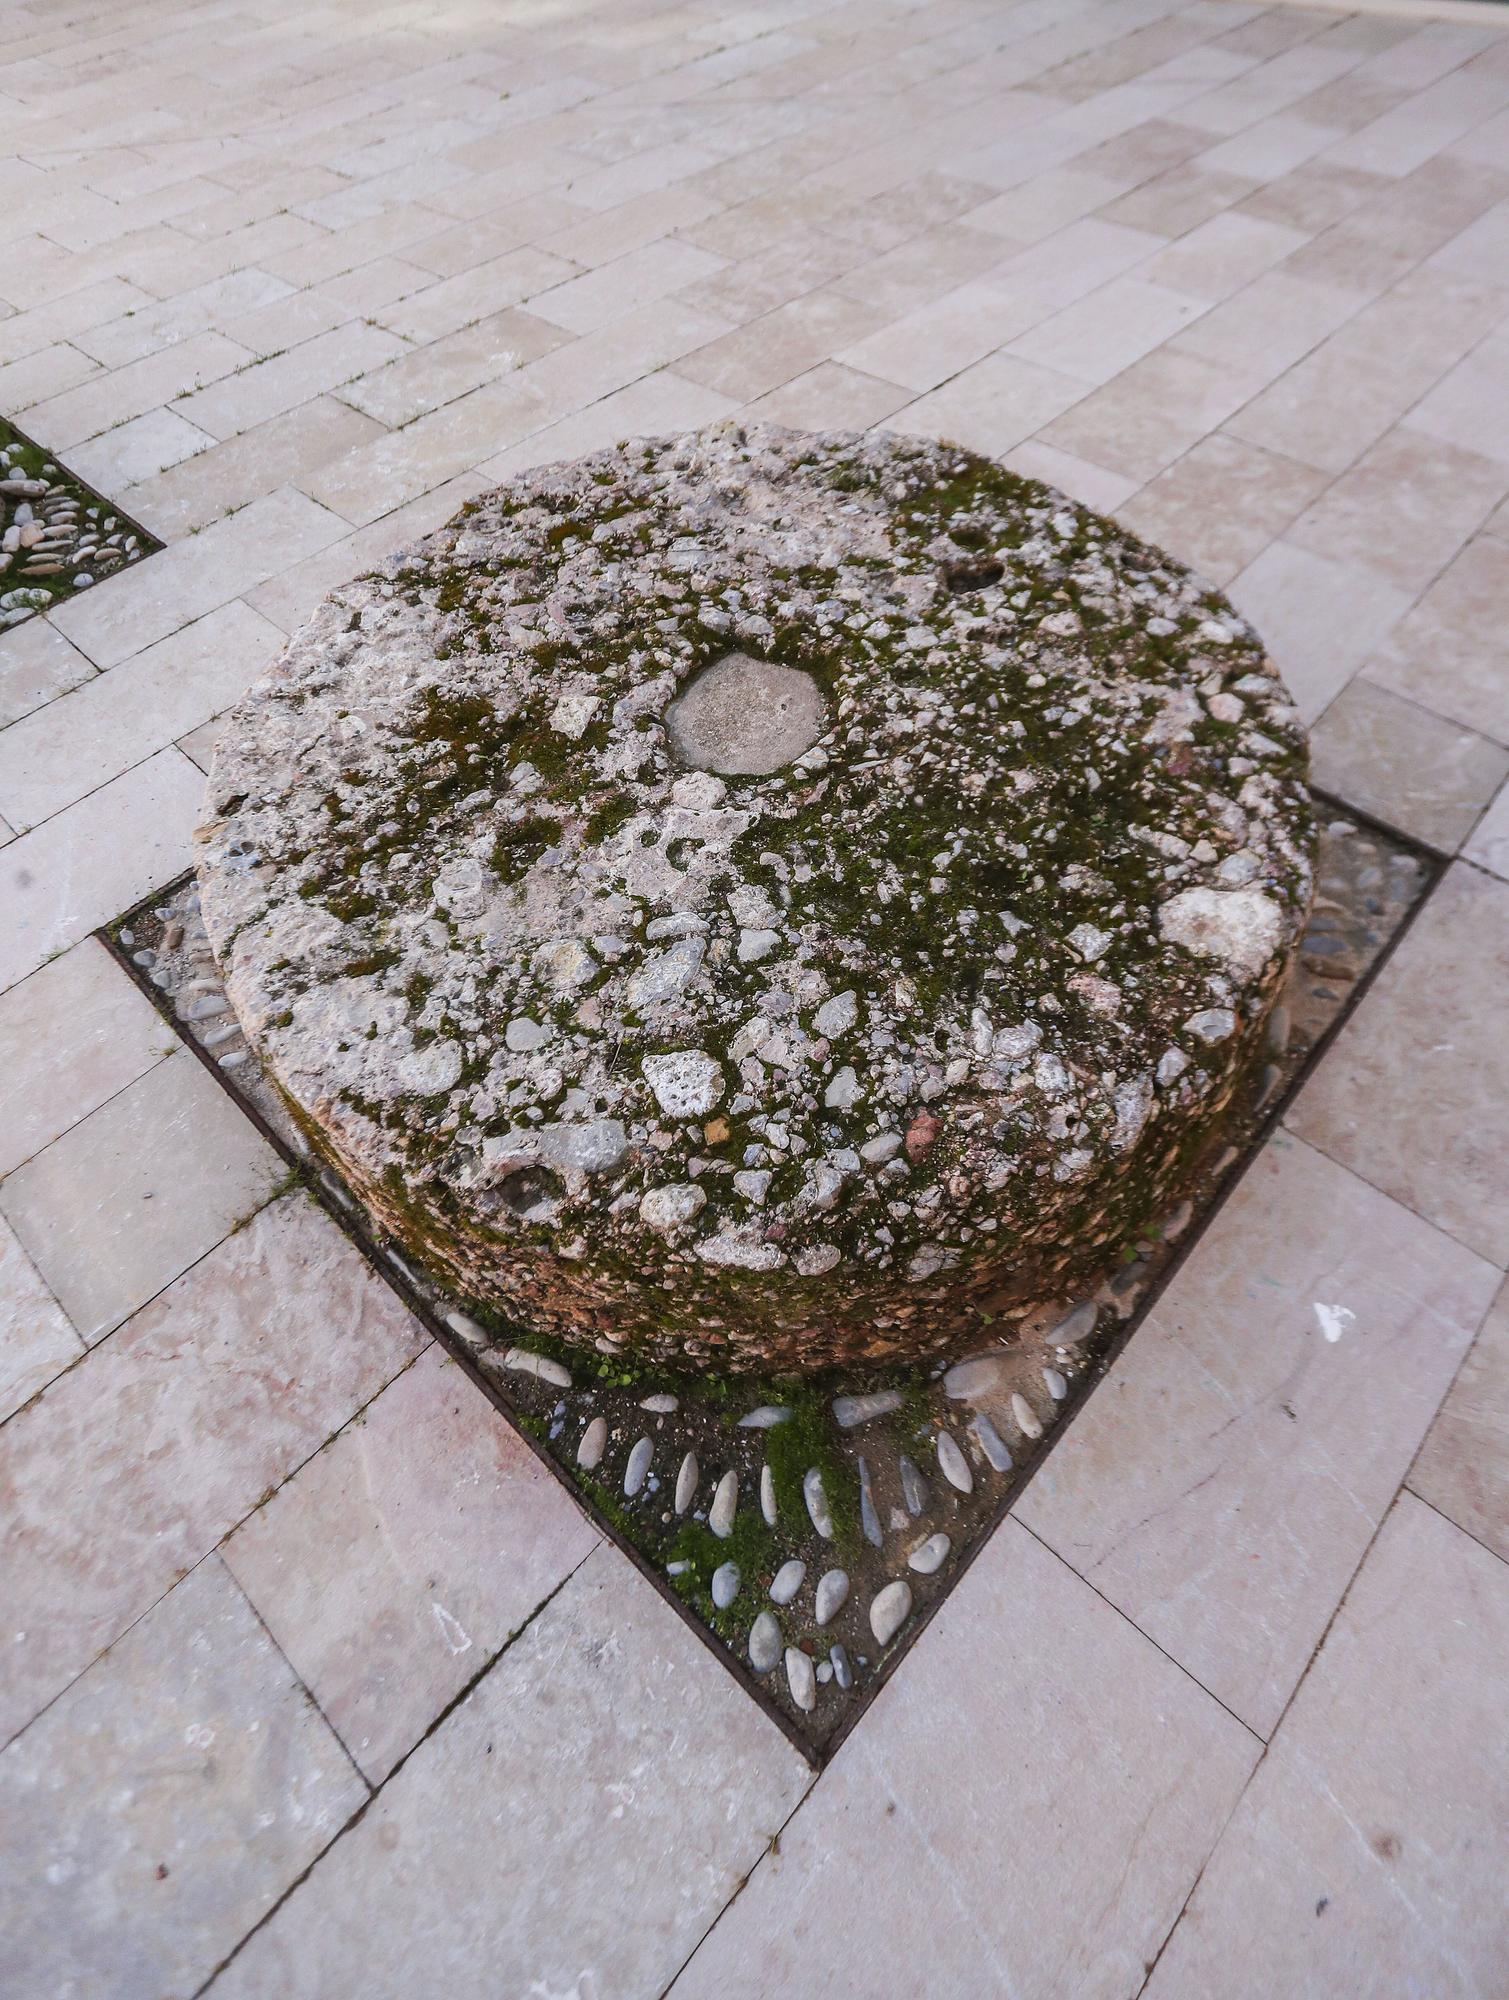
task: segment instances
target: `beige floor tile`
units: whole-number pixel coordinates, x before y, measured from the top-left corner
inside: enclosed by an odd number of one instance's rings
[[[1327,710],[1311,734],[1313,781],[1322,789],[1442,851],[1454,852],[1465,840],[1509,770],[1509,751],[1372,683],[1364,674],[1353,680]]]
[[[833,279],[833,290],[870,303],[895,316],[917,308],[998,265],[1004,252],[1000,237],[965,223],[950,223],[913,237],[883,254],[857,263]]]
[[[1509,882],[1509,785],[1500,792],[1466,843],[1463,851],[1466,858],[1504,880]]]
[[[266,619],[238,600],[186,626],[0,733],[0,810],[18,833],[45,820],[230,705],[281,650],[284,634]]]
[[[1124,523],[1155,544],[1167,548],[1223,588],[1283,532],[1324,483],[1324,476],[1313,469],[1218,433],[1200,442],[1117,510]]]
[[[735,406],[732,400],[670,370],[660,370],[564,419],[533,433],[478,468],[489,484],[501,481],[533,466],[577,457],[635,436],[657,436],[692,429],[731,413]]]
[[[756,400],[749,408],[750,417],[800,428],[864,430],[880,424],[912,399],[911,391],[835,362],[823,362]]]
[[[100,944],[87,938],[0,996],[0,1175],[7,1174],[152,1067],[178,1046],[172,1030]]]
[[[986,1547],[791,1823],[672,1988],[673,2000],[759,2000],[778,1992],[844,1995],[846,2000],[890,2000],[897,1994],[1123,1994],[1134,1990],[1253,1765],[1259,1747],[1249,1734],[1017,1523],[1009,1520]]]
[[[1351,318],[1366,303],[1360,294],[1303,280],[1282,267],[1264,275],[1181,330],[1169,343],[1170,353],[1191,355],[1239,374],[1257,390],[1276,380]]]
[[[1001,456],[1018,446],[1088,393],[1086,383],[1014,355],[998,354],[987,356],[936,390],[899,410],[888,427],[900,432],[945,439],[991,456]]]
[[[105,277],[0,321],[0,362],[10,362],[59,341],[74,341],[88,330],[129,311],[151,305],[150,295],[118,278]]]
[[[205,613],[227,603],[306,556],[344,536],[348,524],[303,493],[285,488],[253,501],[238,512],[130,570],[109,579],[50,614],[54,624],[98,666],[111,667]]]
[[[190,1266],[267,1200],[282,1171],[277,1156],[189,1051],[179,1051],[125,1088],[0,1182],[0,1207],[86,1342],[96,1342]]]
[[[369,1796],[358,1775],[221,1565],[211,1556],[0,1757],[0,1824],[10,1859],[0,1900],[9,1976],[19,1992],[190,1996]]]
[[[0,1688],[0,1739],[21,1728],[412,1358],[423,1342],[418,1327],[337,1230],[302,1196],[276,1203],[227,1241],[0,1430],[0,1556],[7,1634]]]
[[[1509,336],[1502,335],[1488,342],[1450,371],[1408,414],[1408,427],[1476,454],[1490,454],[1504,469],[1509,466]]]
[[[1152,352],[1046,427],[1041,441],[1084,458],[1141,483],[1151,480],[1238,410],[1250,392],[1249,382],[1228,368],[1217,367],[1194,356],[1168,350]]]
[[[1125,182],[1072,165],[1048,171],[967,211],[970,228],[995,233],[1011,244],[1024,246],[1051,237],[1069,224],[1114,202],[1125,193]],[[1156,228],[1137,216],[1108,216],[1135,228]]]
[[[90,379],[37,405],[29,415],[29,424],[51,449],[61,452],[235,370],[252,358],[245,349],[222,335],[209,331],[130,364],[107,371],[96,371]]]
[[[1454,1527],[1406,1495],[1386,1524],[1267,1758],[1235,1813],[1146,1989],[1147,2000],[1263,2000],[1280,1993],[1288,2000],[1396,2000],[1403,1994],[1431,1995],[1431,2000],[1487,2000],[1501,1988],[1509,1944],[1503,1876],[1509,1793],[1501,1747],[1509,1722],[1503,1661],[1509,1642],[1509,1569]]]
[[[0,1422],[14,1412],[85,1351],[83,1343],[40,1278],[10,1226],[0,1219]]]
[[[1117,279],[1026,332],[1008,344],[1007,352],[1093,386],[1107,382],[1176,333],[1204,311],[1203,302],[1137,276]]]
[[[167,749],[86,797],[40,828],[9,843],[0,867],[0,993],[103,924],[182,872],[190,861],[190,836],[203,808],[202,774],[176,749]]]
[[[84,385],[101,372],[95,362],[71,344],[59,343],[35,351],[0,368],[0,406],[19,413],[39,406],[44,410],[80,385]],[[45,430],[45,424],[37,424],[37,428]]]
[[[1343,688],[1357,667],[1375,651],[1408,609],[1411,595],[1370,573],[1277,540],[1231,581],[1230,594],[1238,609],[1258,627],[1306,722],[1315,720]]]
[[[1018,1517],[1258,1734],[1270,1735],[1391,1499],[1495,1291],[1497,1271],[1313,1149],[1281,1134],[1265,1150],[1018,1506]]]
[[[308,340],[280,355],[254,362],[226,379],[181,400],[175,406],[177,413],[222,441],[294,409],[360,375],[376,369],[405,351],[404,343],[391,333],[365,322],[354,322]]]
[[[881,309],[831,291],[817,290],[684,354],[676,363],[680,374],[737,401],[749,401],[778,387],[835,354],[863,372],[870,372],[856,356],[857,348],[885,316]]]
[[[410,341],[432,341],[519,303],[576,275],[570,262],[526,246],[429,286],[379,313],[380,325]]]
[[[1509,458],[1502,462],[1401,426],[1382,438],[1289,529],[1285,539],[1320,554],[1373,573],[1411,593],[1423,590],[1474,534],[1509,489]]]
[[[330,460],[383,435],[383,425],[348,405],[349,386],[342,399],[324,395],[210,448],[130,490],[125,502],[136,516],[165,542],[179,539],[287,485],[307,478]]]
[[[203,771],[208,772],[214,749],[224,726],[224,715],[211,718],[197,728],[177,740],[177,747]]]
[[[50,620],[36,617],[6,632],[0,647],[0,729],[90,678],[96,669],[63,635]]]
[[[1306,232],[1318,234],[1346,216],[1376,190],[1389,184],[1382,177],[1313,158],[1256,190],[1241,203],[1244,212]]]
[[[231,272],[150,305],[131,304],[124,313],[78,335],[79,344],[97,360],[113,370],[162,352],[206,332],[222,333],[239,342],[232,323],[290,294],[286,282],[254,267]]]
[[[599,1535],[561,1486],[439,1347],[432,1347],[238,1529],[222,1551],[231,1570],[368,1779],[379,1783],[429,1725],[594,1546]]]
[[[1503,1036],[1500,1000],[1509,967],[1509,886],[1460,863],[1452,868],[1301,1093],[1288,1120],[1297,1132],[1499,1266],[1509,1264],[1509,1049]]]
[[[1198,159],[1175,166],[1105,205],[1100,212],[1109,220],[1174,238],[1181,238],[1251,195],[1258,184],[1246,175],[1214,170]]]
[[[215,443],[212,436],[167,408],[158,408],[113,429],[86,444],[75,447],[69,453],[69,469],[114,499],[127,487],[150,478]]]
[[[404,2000],[437,1982],[452,2000],[492,2000],[497,1994],[600,1993],[618,2000],[656,2000],[788,1816],[811,1776],[802,1760],[613,1548],[599,1549],[381,1792],[359,1825],[340,1841],[220,1977],[215,1999]]]
[[[685,242],[665,238],[628,252],[623,256],[533,296],[530,309],[541,318],[574,334],[585,334],[609,323],[628,310],[708,279],[724,268],[725,260]]]
[[[1369,677],[1450,719],[1504,743],[1509,743],[1509,689],[1499,649],[1509,610],[1509,563],[1503,541],[1493,536],[1479,536],[1455,559],[1401,622],[1369,664]]]
[[[1103,513],[1115,514],[1137,490],[1137,482],[1035,440],[1030,440],[1005,455],[1002,462],[1011,470],[1025,477],[1040,480],[1065,492],[1082,505]]]
[[[340,399],[389,426],[398,426],[521,367],[562,345],[570,336],[530,312],[512,308],[410,352],[344,386]]]
[[[1282,224],[1229,210],[1200,225],[1154,257],[1143,268],[1140,274],[1149,281],[1193,297],[1214,301],[1229,297],[1301,247],[1305,235]]]
[[[1509,1292],[1502,1292],[1479,1333],[1411,1471],[1410,1488],[1501,1557],[1509,1562]]]

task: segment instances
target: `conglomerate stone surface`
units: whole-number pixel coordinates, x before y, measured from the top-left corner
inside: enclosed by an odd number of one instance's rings
[[[957,1348],[1105,1270],[1180,1192],[1249,1066],[1309,908],[1311,835],[1301,728],[1258,638],[1221,597],[1173,561],[1055,493],[945,444],[726,425],[529,472],[331,597],[232,716],[212,768],[200,863],[204,920],[244,1031],[303,1124],[403,1244],[471,1298],[563,1340],[746,1370],[890,1360]]]

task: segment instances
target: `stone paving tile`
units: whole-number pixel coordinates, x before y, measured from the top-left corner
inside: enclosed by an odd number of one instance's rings
[[[530,312],[511,308],[407,354],[349,384],[341,392],[341,399],[389,426],[400,425],[541,357],[564,343],[568,334]]]
[[[1326,711],[1311,735],[1313,781],[1322,789],[1441,851],[1452,852],[1460,847],[1509,771],[1509,751],[1375,685],[1364,675],[1352,681]]]
[[[1312,553],[1284,539],[1273,542],[1229,584],[1229,595],[1239,610],[1257,626],[1306,723],[1315,721],[1409,608],[1411,594],[1381,580],[1377,575]]]
[[[1459,863],[1450,870],[1297,1099],[1287,1121],[1297,1133],[1502,1268],[1509,1260],[1509,1048],[1502,1031],[1502,996],[1509,973],[1509,886]]]
[[[0,1217],[0,1422],[11,1414],[85,1351],[84,1345],[23,1250],[13,1230]]]
[[[1176,1916],[1192,1876],[1233,1806],[1261,1749],[1256,1740],[1019,1524],[1009,1520],[990,1541],[765,1859],[670,1990],[675,2000],[761,2000],[778,1991],[888,2000],[898,1994],[1114,1994],[1132,1992]]]
[[[19,832],[43,821],[232,703],[280,651],[284,636],[276,626],[242,602],[234,602],[197,620],[0,733],[0,811]]]
[[[1378,1521],[1382,1518],[1499,1282],[1496,1270],[1313,1149],[1283,1136],[1267,1145],[1133,1341],[1019,1502],[1016,1515],[1259,1735],[1270,1735]]]
[[[93,663],[77,650],[49,620],[34,618],[7,632],[0,648],[0,729],[65,693],[96,672]]]
[[[748,406],[751,418],[810,429],[843,428],[862,430],[884,425],[887,418],[913,399],[911,391],[835,362],[825,362],[774,389]]]
[[[202,774],[175,749],[167,749],[118,777],[30,833],[10,843],[0,866],[0,993],[181,872],[190,859],[190,835],[202,812]]]
[[[87,1343],[98,1340],[176,1277],[268,1198],[281,1173],[277,1156],[198,1061],[182,1048],[85,1117],[0,1183],[0,1211],[7,1217]]]
[[[304,1198],[294,1196],[265,1209],[0,1430],[0,1564],[7,1631],[0,1682],[0,1740],[21,1728],[419,1352],[423,1333],[335,1227]]]
[[[617,1552],[603,1548],[586,1561],[469,1695],[413,1753],[360,1821],[326,1856],[213,1985],[214,2000],[342,2000],[403,2000],[438,1985],[453,2000],[531,1993],[613,1994],[615,2000],[655,2000],[778,1831],[811,1779],[805,1763]]]
[[[1509,1562],[1509,1289],[1502,1291],[1478,1334],[1410,1472],[1409,1488]]]
[[[234,342],[216,333],[204,333],[146,358],[107,372],[98,369],[88,380],[37,405],[28,418],[29,425],[51,450],[62,452],[186,392],[233,372],[252,357]]]
[[[317,396],[386,363],[405,351],[404,342],[380,328],[357,321],[312,338],[280,355],[261,360],[175,404],[176,412],[222,441],[297,408]]]
[[[1502,789],[1464,846],[1464,856],[1503,880],[1509,881],[1509,785]]]
[[[231,1570],[368,1779],[377,1783],[542,1601],[594,1548],[599,1534],[558,1483],[441,1349],[433,1346],[239,1528],[222,1551]]]
[[[1005,455],[1087,394],[1086,382],[1008,353],[989,355],[894,415],[889,429],[947,440],[996,458]]]
[[[1325,483],[1325,476],[1311,467],[1249,445],[1219,432],[1201,441],[1114,510],[1126,525],[1155,544],[1167,547],[1223,589],[1282,533]]]
[[[1203,302],[1138,276],[1116,279],[1011,342],[1007,352],[1097,387],[1160,345],[1204,310]]]
[[[1500,1749],[1509,1726],[1509,1686],[1502,1669],[1509,1642],[1509,1568],[1438,1515],[1405,1495],[1386,1523],[1268,1755],[1226,1829],[1145,1991],[1148,2000],[1264,2000],[1277,1993],[1289,2000],[1395,2000],[1402,1994],[1432,1995],[1432,2000],[1484,2000],[1501,1990],[1509,1949],[1509,1916],[1502,1891],[1509,1783]]]
[[[1498,649],[1509,613],[1509,562],[1503,541],[1481,536],[1468,544],[1430,587],[1368,663],[1368,677],[1458,723],[1509,744],[1509,685]]]
[[[116,502],[126,487],[153,476],[214,444],[215,438],[167,408],[158,408],[104,433],[87,444],[73,448],[69,454],[69,469]]]
[[[177,1036],[99,943],[87,938],[0,996],[0,1176],[6,1175],[177,1049]]]
[[[1236,412],[1251,393],[1251,384],[1228,370],[1170,348],[1149,354],[1044,427],[1041,441],[1135,480],[1139,485],[1154,478]]]
[[[212,1556],[157,1606],[0,1757],[0,1841],[9,1858],[0,1890],[8,1979],[14,1992],[176,1996],[187,2000],[369,1796],[358,1775],[224,1569]]]

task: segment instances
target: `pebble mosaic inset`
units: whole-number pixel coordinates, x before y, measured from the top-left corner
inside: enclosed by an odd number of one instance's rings
[[[1302,950],[1236,1119],[1201,1166],[1192,1196],[1123,1247],[1118,1272],[1088,1295],[1048,1301],[1002,1341],[948,1364],[785,1381],[633,1371],[618,1356],[567,1350],[463,1305],[384,1241],[346,1185],[318,1164],[246,1045],[220,983],[191,880],[155,899],[105,935],[164,1013],[280,1146],[308,1184],[599,1522],[673,1601],[813,1762],[825,1760],[1006,1509],[1169,1276],[1317,1048],[1336,1026],[1429,887],[1433,865],[1405,844],[1322,805],[1317,898]]]
[[[162,545],[10,424],[0,418],[0,630],[25,621],[158,549]]]

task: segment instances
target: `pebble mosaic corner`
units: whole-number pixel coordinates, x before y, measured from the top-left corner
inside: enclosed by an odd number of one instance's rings
[[[0,631],[20,624],[158,550],[162,544],[11,423],[0,416]]]

